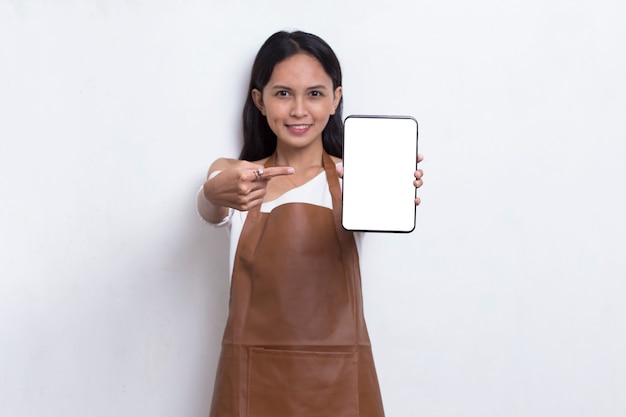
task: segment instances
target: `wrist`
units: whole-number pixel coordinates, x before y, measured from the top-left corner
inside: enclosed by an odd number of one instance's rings
[[[210,181],[223,171],[217,170],[210,173],[209,174],[202,188],[202,195],[206,202],[210,204],[212,204],[211,199],[208,192],[209,187],[208,186]]]

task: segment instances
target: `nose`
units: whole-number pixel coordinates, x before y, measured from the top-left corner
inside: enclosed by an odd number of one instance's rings
[[[300,97],[295,97],[292,103],[292,106],[290,114],[293,117],[301,117],[305,116],[307,112],[306,108],[306,104],[304,98]]]

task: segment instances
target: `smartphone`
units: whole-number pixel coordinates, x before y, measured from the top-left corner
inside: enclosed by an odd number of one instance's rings
[[[342,224],[346,230],[357,231],[410,233],[415,229],[416,206],[415,205],[416,189],[413,184],[415,179],[414,172],[417,168],[418,126],[417,120],[410,116],[393,116],[349,115],[344,122],[343,165],[344,166]]]

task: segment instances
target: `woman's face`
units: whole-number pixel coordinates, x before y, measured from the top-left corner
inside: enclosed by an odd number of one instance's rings
[[[303,53],[299,53],[286,59],[275,66],[270,79],[261,92],[255,88],[252,92],[252,97],[257,107],[267,119],[269,126],[277,136],[278,146],[287,146],[295,148],[304,148],[322,140],[322,132],[340,102],[342,91],[340,86],[333,90],[332,80],[317,59]]]

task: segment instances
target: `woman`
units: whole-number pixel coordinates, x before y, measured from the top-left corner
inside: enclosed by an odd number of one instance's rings
[[[244,108],[244,144],[239,160],[220,158],[210,166],[208,178],[198,196],[199,213],[210,223],[231,226],[231,294],[229,315],[223,340],[210,417],[295,417],[306,416],[379,417],[384,415],[371,349],[363,314],[358,254],[353,234],[341,228],[341,188],[342,94],[340,65],[332,49],[318,36],[301,32],[278,32],[270,37],[260,49],[253,65],[248,98]],[[413,185],[421,186],[422,170],[416,170]]]

